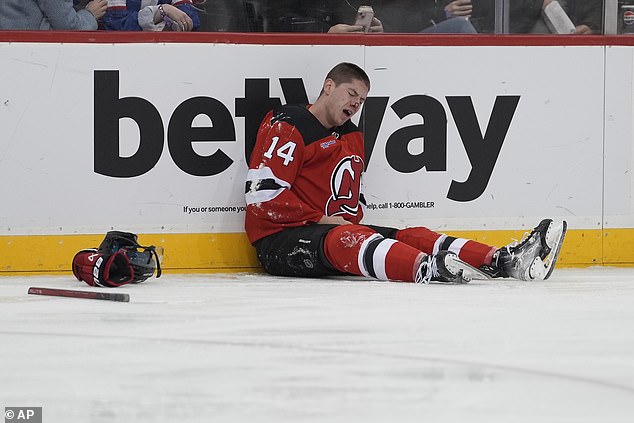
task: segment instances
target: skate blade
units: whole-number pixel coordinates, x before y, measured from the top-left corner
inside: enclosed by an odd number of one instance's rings
[[[540,257],[536,257],[533,261],[523,277],[519,278],[522,280],[544,280],[546,276],[547,272],[546,264],[542,260]]]
[[[458,284],[462,284],[467,283],[474,279],[481,280],[492,279],[488,274],[478,269],[463,261],[456,256],[452,255],[453,256],[447,256],[445,260],[445,265],[451,272],[459,275],[455,281],[447,282],[445,283]]]
[[[544,280],[548,279],[551,275],[555,267],[565,236],[567,229],[567,221],[563,221],[559,224],[552,223],[550,228],[548,230],[546,237],[546,243],[551,249],[551,253],[544,259],[545,273]]]

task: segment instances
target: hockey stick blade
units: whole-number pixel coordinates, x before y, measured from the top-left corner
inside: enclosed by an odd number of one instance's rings
[[[55,296],[90,299],[105,300],[120,302],[129,302],[129,294],[121,293],[86,291],[62,289],[35,287],[30,287],[28,290],[28,294],[49,296]]]

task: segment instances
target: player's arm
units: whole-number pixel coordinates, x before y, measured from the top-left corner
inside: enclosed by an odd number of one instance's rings
[[[259,219],[277,225],[297,226],[312,222],[317,222],[323,216],[323,212],[314,208],[300,199],[292,190],[293,185],[303,165],[303,157],[305,148],[303,139],[294,126],[284,121],[272,120],[267,116],[258,133],[256,144],[252,153],[246,183],[245,192],[247,211]]]
[[[347,221],[347,220],[340,216],[328,216],[324,215],[317,223],[322,224],[333,224],[340,225],[351,224],[351,222]]]

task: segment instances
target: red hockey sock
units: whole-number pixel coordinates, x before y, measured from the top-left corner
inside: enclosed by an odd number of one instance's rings
[[[451,237],[441,233],[435,232],[423,227],[414,227],[397,231],[396,239],[422,251],[428,254],[435,254],[441,250],[448,250],[454,252],[464,261],[477,268],[483,265],[490,265],[493,255],[498,248],[467,239]]]
[[[387,239],[366,226],[358,225],[341,225],[330,230],[326,236],[324,243],[324,249],[326,257],[335,268],[343,272],[386,280],[413,282],[415,270],[420,262],[422,255],[421,251],[404,243],[391,239]]]

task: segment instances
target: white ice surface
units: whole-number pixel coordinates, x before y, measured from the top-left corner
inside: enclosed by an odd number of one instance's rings
[[[0,277],[0,407],[42,406],[44,422],[481,422],[602,422],[634,422],[634,269],[594,268],[586,269],[558,269],[547,282],[475,281],[465,286],[421,285],[344,279],[298,280],[252,274],[202,275],[171,275],[108,291],[130,293],[130,303],[26,295],[29,286],[93,290],[70,277]]]

